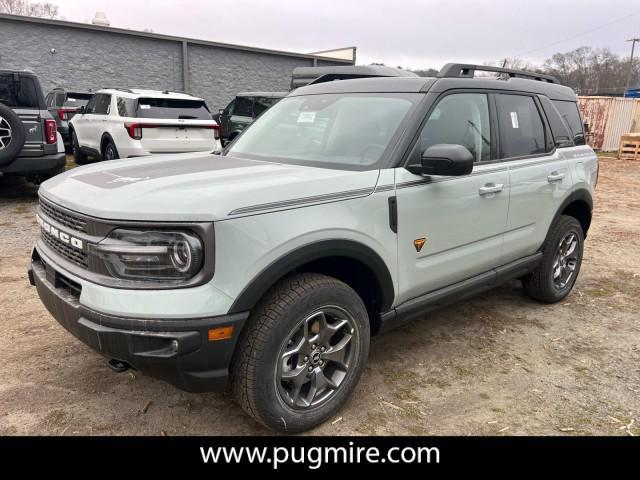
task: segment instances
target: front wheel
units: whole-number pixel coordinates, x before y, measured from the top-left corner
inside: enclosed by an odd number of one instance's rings
[[[523,279],[524,286],[528,294],[533,298],[542,302],[549,303],[559,302],[569,294],[574,285],[580,270],[583,254],[584,234],[580,223],[573,217],[562,215],[552,228],[543,246],[543,258],[540,264],[533,273]]]
[[[370,331],[369,320],[366,308],[357,293],[344,283],[334,278],[318,274],[310,273],[294,275],[285,279],[268,292],[254,310],[244,330],[232,364],[231,377],[235,397],[244,410],[255,419],[269,428],[280,431],[297,432],[307,430],[321,423],[336,413],[351,395],[362,373],[368,356]]]

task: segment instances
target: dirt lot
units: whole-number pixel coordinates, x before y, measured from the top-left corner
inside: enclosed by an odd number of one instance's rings
[[[368,367],[352,399],[336,417],[310,434],[324,434],[589,435],[640,435],[640,164],[602,158],[594,222],[587,240],[583,267],[575,289],[564,303],[547,307],[526,298],[518,281],[373,340]],[[0,322],[0,434],[88,435],[125,434],[216,434],[240,435],[269,433],[250,419],[224,394],[188,394],[138,373],[115,374],[106,367],[105,360],[71,336],[50,317],[27,280],[26,269],[36,230],[34,215],[37,189],[20,180],[0,178]]]

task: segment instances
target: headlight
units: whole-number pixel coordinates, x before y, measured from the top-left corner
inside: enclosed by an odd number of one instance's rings
[[[102,261],[111,276],[122,279],[156,281],[182,281],[190,279],[199,272],[203,264],[203,245],[199,237],[191,232],[155,230],[116,229],[95,247],[95,253]]]

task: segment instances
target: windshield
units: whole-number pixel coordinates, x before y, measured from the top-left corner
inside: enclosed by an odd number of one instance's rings
[[[420,98],[420,94],[400,94],[384,93],[348,94],[342,93],[293,97],[285,98],[268,110],[239,137],[226,154],[257,159],[322,167],[364,170],[374,168],[411,109]]]

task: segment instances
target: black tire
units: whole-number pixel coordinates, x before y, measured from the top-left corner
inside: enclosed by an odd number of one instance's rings
[[[24,146],[25,140],[25,132],[23,124],[19,116],[10,108],[3,104],[0,104],[0,166],[5,166],[10,164],[18,155]]]
[[[120,158],[116,147],[112,140],[108,139],[104,142],[102,149],[102,160],[105,161],[118,159]]]
[[[78,140],[75,131],[71,131],[71,141],[73,154],[75,163],[79,165],[83,165],[89,162],[89,158],[80,148]]]
[[[546,303],[555,303],[561,301],[571,292],[579,273],[583,256],[584,234],[580,223],[574,217],[562,215],[552,227],[542,248],[543,258],[541,262],[534,272],[523,279],[523,284],[528,295],[537,300]],[[576,244],[570,255],[565,258],[563,267],[562,261],[558,262],[562,242],[566,242],[571,235],[575,236]],[[558,270],[572,275],[564,282],[562,276],[555,280]],[[570,263],[574,262],[573,269],[570,268]]]
[[[254,309],[241,335],[231,366],[231,382],[234,396],[243,409],[256,420],[271,429],[286,432],[299,432],[307,430],[323,422],[336,413],[351,395],[364,369],[369,351],[370,326],[366,308],[357,293],[346,284],[334,278],[314,273],[304,273],[285,278],[268,292]],[[328,313],[324,325],[332,325],[330,339],[320,353],[319,343],[308,357],[300,354],[294,363],[305,376],[316,380],[315,369],[321,369],[322,379],[330,379],[331,368],[334,376],[332,387],[317,389],[318,393],[325,392],[326,398],[302,407],[292,406],[294,400],[283,395],[284,385],[280,379],[278,371],[286,363],[281,355],[292,343],[287,341],[292,333],[298,331],[303,323],[315,318],[319,311],[333,308],[340,309],[348,320],[337,320],[332,324],[327,321]],[[338,345],[331,346],[336,336],[338,344],[345,338],[349,349],[346,373],[328,358]],[[315,325],[308,327],[308,334],[320,339],[320,333],[313,332]],[[312,387],[313,381],[305,379],[309,384],[307,396],[313,400]],[[341,378],[339,382],[334,382],[336,372]],[[341,322],[350,322],[344,327],[340,327]],[[314,373],[308,373],[307,368],[314,368]],[[306,386],[298,387],[299,394]],[[327,355],[318,360],[316,355]]]

